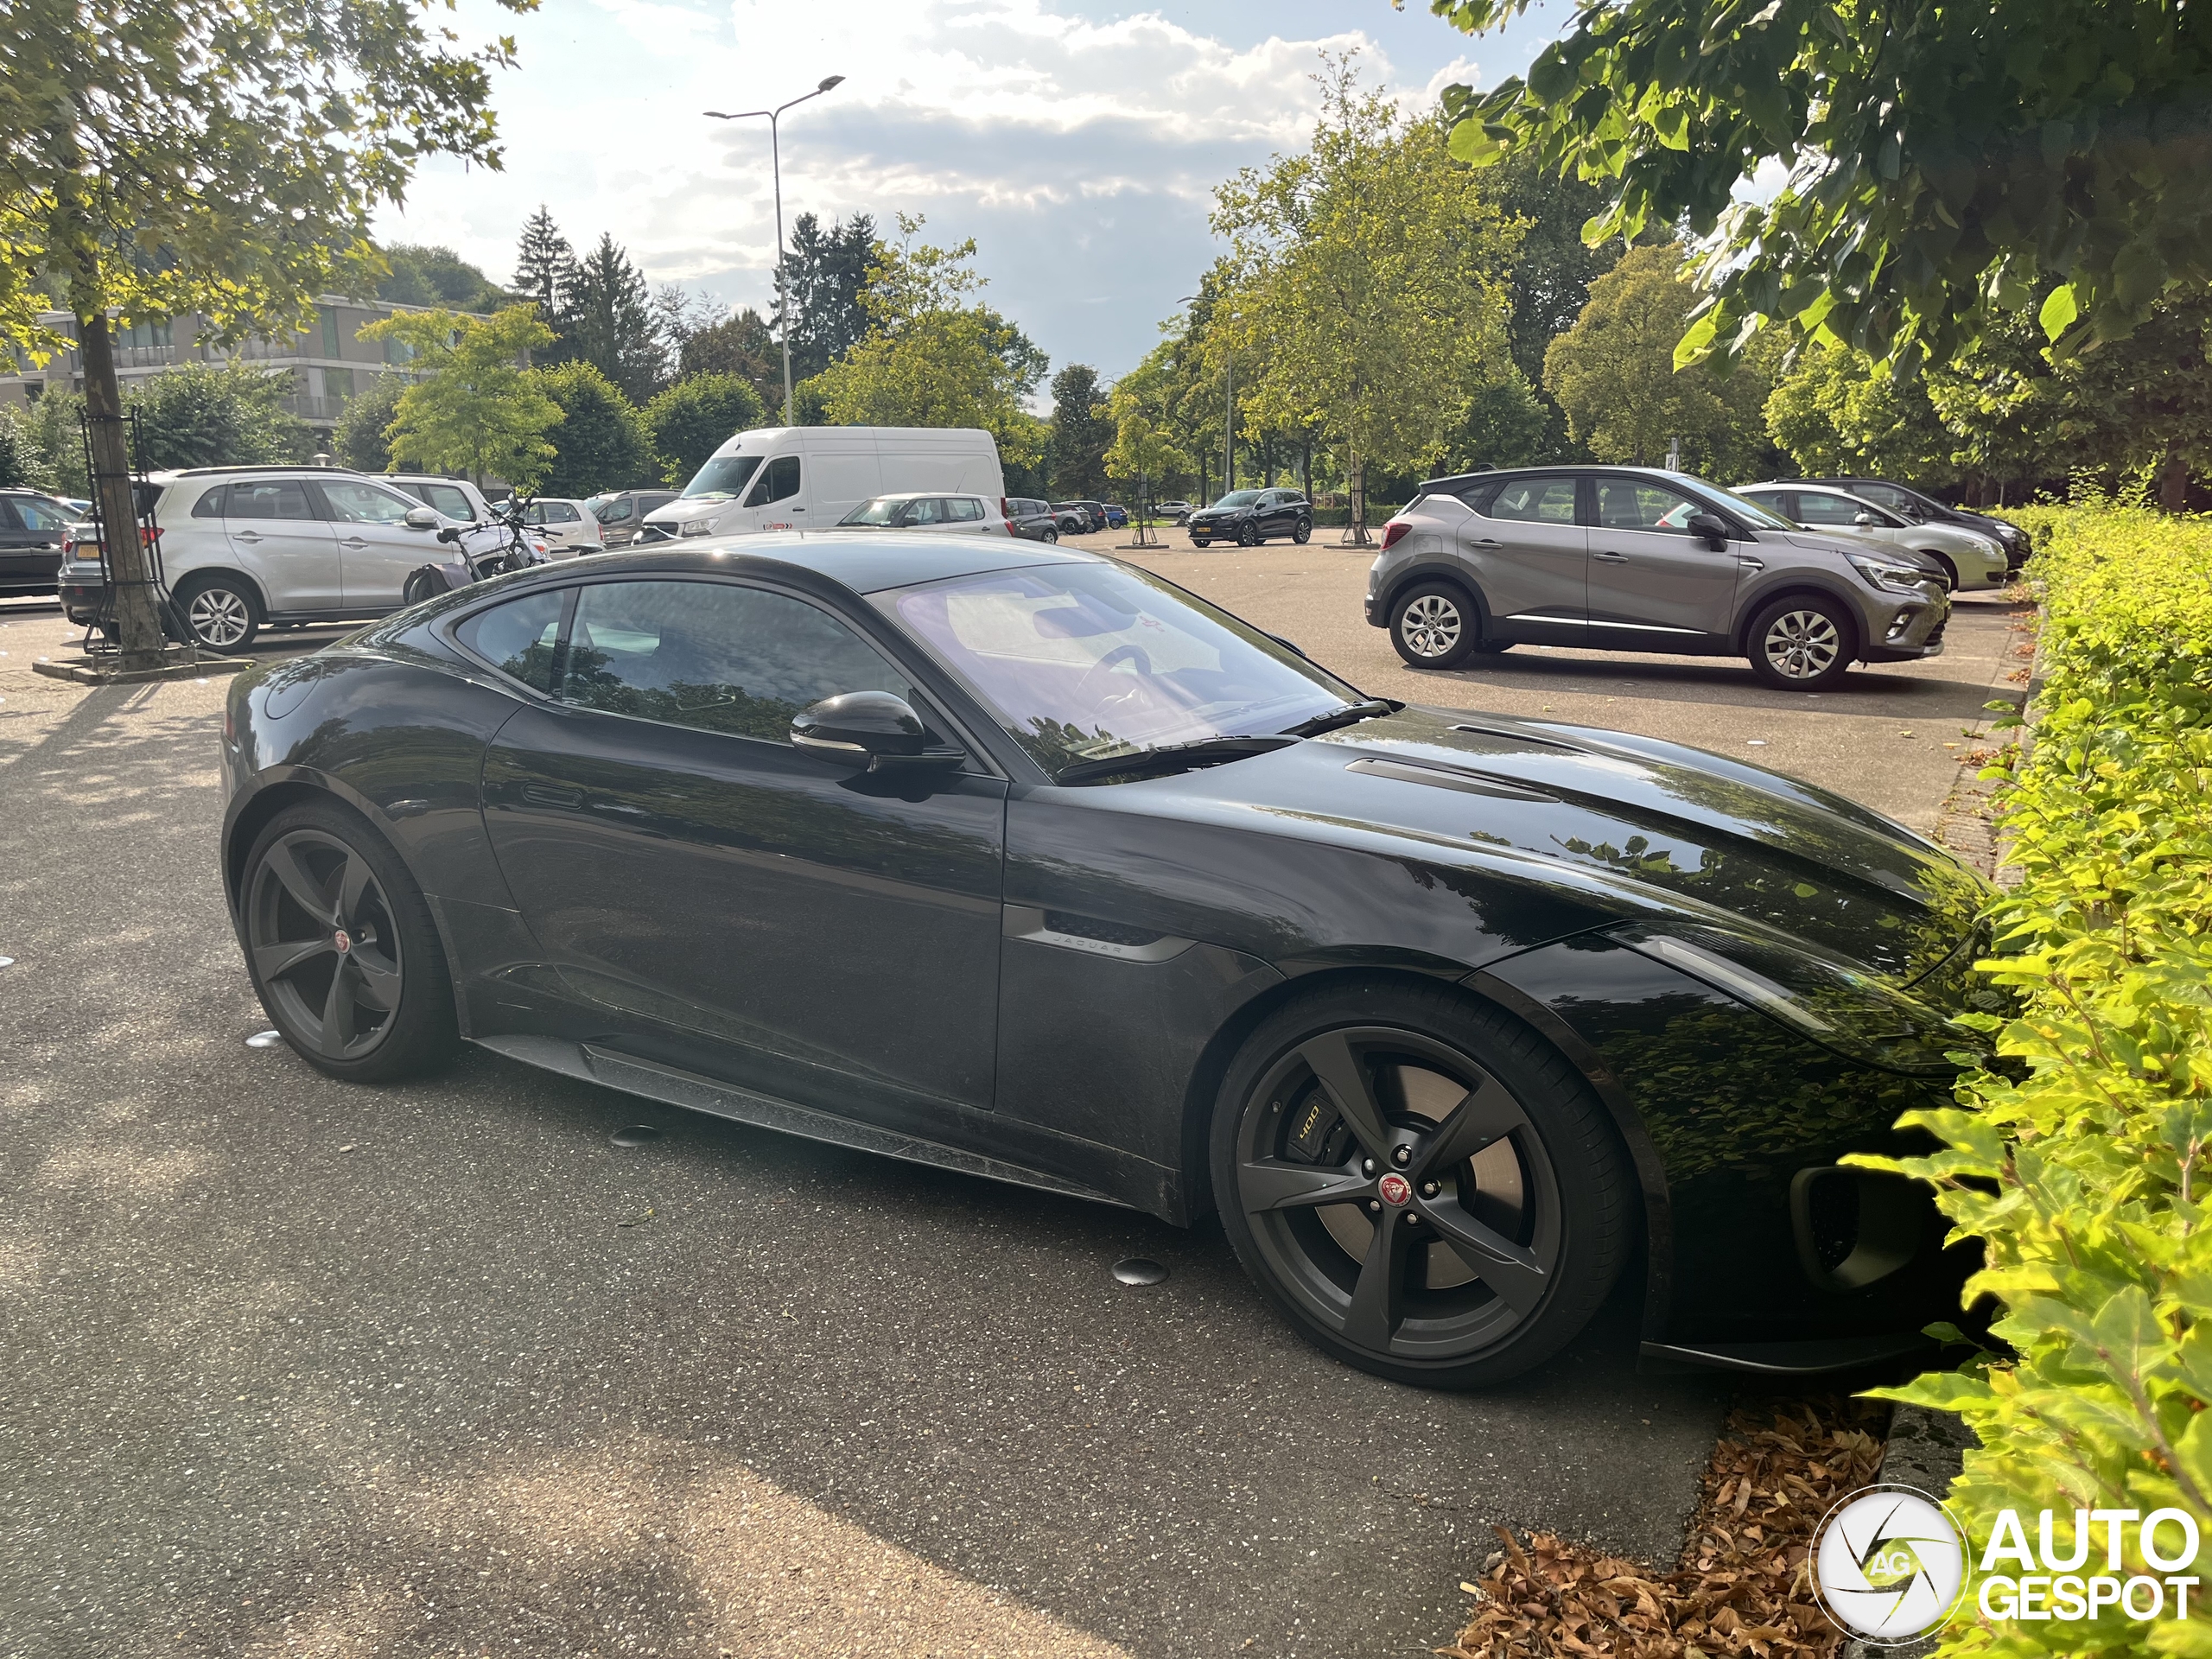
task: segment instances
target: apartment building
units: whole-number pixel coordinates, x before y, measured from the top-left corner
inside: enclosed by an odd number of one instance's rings
[[[399,341],[364,341],[359,329],[398,311],[426,308],[326,295],[316,300],[315,323],[304,333],[264,339],[254,336],[226,348],[207,337],[203,320],[182,317],[170,323],[143,324],[116,331],[114,352],[118,377],[126,388],[168,368],[191,362],[234,359],[264,365],[270,373],[288,377],[292,387],[284,406],[309,423],[325,443],[348,401],[379,373],[405,371],[412,349]],[[0,354],[0,407],[35,402],[51,385],[82,391],[83,373],[79,353],[73,350],[51,359],[41,370],[10,363]],[[60,312],[46,314],[45,321],[61,334],[74,335],[73,318]]]

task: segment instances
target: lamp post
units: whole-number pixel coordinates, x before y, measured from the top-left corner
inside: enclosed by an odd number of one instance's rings
[[[780,193],[779,119],[781,113],[815,97],[826,93],[842,83],[842,75],[830,75],[822,79],[815,89],[771,110],[728,113],[712,111],[702,112],[710,118],[728,120],[766,117],[772,123],[772,167],[773,174],[777,234],[777,280],[779,334],[781,337],[785,392],[784,419],[786,427],[794,423],[792,385],[786,296],[787,285],[782,280],[781,261],[785,251]]]
[[[1233,346],[1224,348],[1225,361],[1224,435],[1224,495],[1234,489],[1234,353]],[[1177,303],[1190,303],[1201,297],[1194,295],[1179,298]],[[1231,321],[1241,320],[1241,313],[1232,311],[1228,314]]]

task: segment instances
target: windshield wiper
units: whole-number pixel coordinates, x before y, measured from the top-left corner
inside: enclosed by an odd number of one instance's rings
[[[1329,713],[1315,716],[1285,728],[1285,734],[1296,737],[1309,737],[1363,721],[1396,712],[1403,704],[1376,699],[1363,702]]]
[[[1171,770],[1206,761],[1236,760],[1287,747],[1300,740],[1294,733],[1245,735],[1221,735],[1135,752],[1126,755],[1078,761],[1060,769],[1053,777],[1055,784],[1065,785],[1104,776],[1136,775]]]

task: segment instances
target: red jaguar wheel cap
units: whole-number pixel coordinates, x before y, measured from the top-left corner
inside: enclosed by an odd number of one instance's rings
[[[337,952],[342,955],[349,953],[352,941],[346,931],[340,929],[334,931],[334,944]]]
[[[1394,1206],[1403,1206],[1409,1203],[1412,1196],[1412,1187],[1407,1178],[1395,1172],[1384,1175],[1378,1183],[1377,1190],[1382,1199]]]

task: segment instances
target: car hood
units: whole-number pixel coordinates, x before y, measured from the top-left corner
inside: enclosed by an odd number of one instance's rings
[[[680,499],[665,504],[647,513],[642,522],[654,524],[672,526],[703,518],[713,518],[736,504],[734,497],[702,498]]]
[[[1900,826],[1822,789],[1719,755],[1629,734],[1440,709],[1411,708],[1278,750],[1169,780],[1244,809],[1290,814],[1361,832],[1402,836],[1430,849],[1449,842],[1599,874],[1625,913],[1636,913],[1638,889],[1661,911],[1681,914],[1686,902],[1780,931],[1900,985],[1911,985],[1948,963],[1974,935],[1987,886],[1945,851]]]

